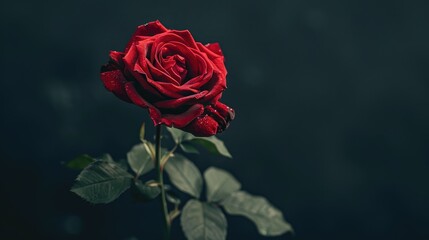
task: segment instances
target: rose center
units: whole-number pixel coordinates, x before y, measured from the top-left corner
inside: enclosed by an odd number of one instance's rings
[[[182,84],[183,80],[186,78],[187,74],[186,63],[186,59],[182,56],[181,55],[176,53],[172,54],[167,50],[168,51],[163,51],[163,57],[162,55],[163,61],[162,59],[163,64],[162,64],[164,69],[176,80],[177,80],[179,84]]]

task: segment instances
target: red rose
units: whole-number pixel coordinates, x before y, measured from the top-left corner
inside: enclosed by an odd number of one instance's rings
[[[111,51],[109,63],[101,67],[101,78],[106,88],[122,100],[132,103],[144,108],[148,108],[150,116],[155,125],[163,124],[184,130],[198,136],[210,136],[225,130],[235,115],[234,110],[219,102],[222,93],[226,88],[226,76],[227,72],[224,63],[224,58],[220,47],[217,43],[204,45],[195,41],[189,31],[170,30],[164,27],[158,20],[138,27],[123,52]]]

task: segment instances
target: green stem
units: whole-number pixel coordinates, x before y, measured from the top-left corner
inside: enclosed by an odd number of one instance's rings
[[[158,175],[158,181],[160,185],[161,191],[161,205],[163,214],[164,222],[164,240],[169,240],[170,238],[170,223],[168,209],[167,205],[165,189],[163,181],[163,169],[161,163],[161,133],[162,125],[157,125],[156,128],[156,143],[155,162]]]

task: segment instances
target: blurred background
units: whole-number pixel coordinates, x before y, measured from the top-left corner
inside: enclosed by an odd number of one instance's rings
[[[313,0],[241,1],[83,1],[32,1],[1,1],[1,90],[0,145],[1,167],[0,239],[160,239],[161,219],[158,202],[145,205],[134,202],[128,193],[109,205],[91,205],[69,191],[78,172],[66,168],[61,164],[85,152],[96,157],[108,151],[116,159],[124,158],[127,151],[138,142],[138,131],[142,122],[147,122],[149,134],[154,134],[146,110],[121,101],[105,90],[99,78],[99,66],[107,62],[109,50],[122,50],[137,26],[158,19],[166,26],[173,29],[189,29],[197,40],[204,43],[219,42],[225,55],[228,73],[228,88],[223,97],[225,103],[235,108],[237,116],[227,131],[219,135],[234,156],[232,160],[214,157],[206,153],[191,157],[201,169],[214,165],[232,172],[248,192],[265,196],[285,214],[285,218],[294,226],[296,234],[270,239],[429,239],[429,146],[429,7],[428,1]],[[228,239],[262,239],[251,222],[241,217],[228,217]],[[174,226],[175,239],[184,239],[177,220]]]

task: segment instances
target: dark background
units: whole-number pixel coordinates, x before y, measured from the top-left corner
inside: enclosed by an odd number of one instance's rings
[[[161,227],[158,203],[136,204],[127,193],[110,205],[90,205],[69,191],[77,172],[65,168],[61,163],[83,153],[98,155],[108,151],[116,158],[123,158],[132,145],[138,143],[138,129],[143,121],[151,123],[145,110],[121,101],[105,90],[99,78],[99,67],[108,60],[108,50],[122,50],[137,25],[157,19],[169,28],[190,30],[199,42],[221,42],[228,70],[228,88],[223,99],[236,110],[237,116],[228,131],[220,135],[234,156],[233,160],[218,158],[205,154],[193,158],[201,168],[213,165],[229,170],[242,182],[243,188],[254,194],[263,195],[284,212],[286,219],[293,224],[296,234],[270,239],[429,239],[429,173],[429,73],[429,26],[428,1],[379,1],[363,0],[341,1],[328,0],[248,1],[83,1],[17,1],[1,2],[1,129],[0,155],[1,159],[1,239],[127,239],[134,236],[140,239],[159,239]],[[252,223],[241,217],[229,217],[228,239],[261,239]],[[183,239],[178,221],[174,226],[175,239]]]

